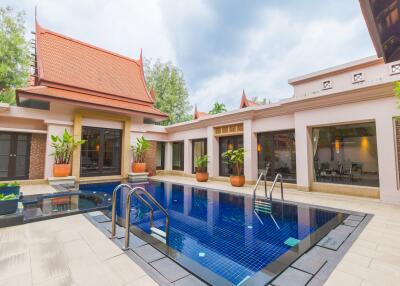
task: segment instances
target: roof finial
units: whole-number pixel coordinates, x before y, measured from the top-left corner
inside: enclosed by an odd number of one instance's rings
[[[139,60],[138,60],[141,65],[142,65],[143,61],[142,53],[143,51],[141,47],[140,52]]]

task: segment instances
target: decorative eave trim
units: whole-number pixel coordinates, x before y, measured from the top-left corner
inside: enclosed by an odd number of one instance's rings
[[[265,118],[286,115],[301,111],[328,107],[354,103],[391,97],[393,96],[393,82],[360,88],[326,95],[311,96],[303,98],[295,98],[287,99],[275,104],[268,105],[254,106],[244,109],[234,111],[227,113],[211,116],[207,118],[192,121],[166,127],[167,132],[176,132],[212,126],[231,124],[238,122],[243,122],[244,120]]]

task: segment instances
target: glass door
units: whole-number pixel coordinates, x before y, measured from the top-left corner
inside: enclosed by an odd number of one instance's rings
[[[16,133],[0,132],[0,180],[20,180],[29,178],[29,169],[30,149],[31,135],[23,133]]]
[[[82,145],[81,152],[81,176],[94,176],[115,175],[119,175],[121,172],[121,154],[122,134],[121,130],[92,127],[83,127],[82,132],[82,139],[87,141]]]
[[[232,173],[232,166],[229,165],[225,158],[222,158],[222,153],[226,152],[228,150],[234,150],[239,148],[243,148],[243,137],[244,136],[240,135],[239,136],[221,137],[219,139],[219,145],[220,163],[219,170],[220,176],[230,176]],[[243,174],[243,169],[242,172]]]
[[[192,140],[192,173],[195,173],[197,165],[196,164],[196,159],[199,157],[207,154],[207,139],[195,139],[197,140]]]

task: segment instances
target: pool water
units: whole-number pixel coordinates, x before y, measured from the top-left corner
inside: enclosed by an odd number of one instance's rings
[[[290,262],[313,245],[324,235],[343,220],[346,215],[309,206],[277,201],[272,204],[272,216],[266,213],[258,212],[259,218],[255,215],[252,197],[163,182],[152,181],[142,186],[168,211],[170,222],[167,246],[174,251],[165,253],[211,284],[242,285],[254,285],[261,281],[264,285],[287,266],[286,264]],[[131,223],[150,235],[149,210],[134,198],[131,206],[137,210],[131,212]],[[80,185],[80,190],[85,192],[106,194],[111,195],[113,189],[118,183]],[[157,228],[165,231],[165,215],[154,206],[154,223]],[[121,192],[117,199],[117,215],[125,217],[124,203],[126,199],[126,193]],[[189,261],[189,266],[183,265]]]

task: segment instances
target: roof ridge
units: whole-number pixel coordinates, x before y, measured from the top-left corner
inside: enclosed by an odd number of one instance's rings
[[[139,66],[141,65],[140,62],[140,58],[137,60],[117,53],[103,48],[101,48],[92,44],[81,41],[82,40],[75,39],[71,37],[42,27],[42,26],[38,24],[39,28],[40,26],[40,31],[37,33],[48,33],[58,37],[63,38],[67,40],[75,42],[81,45],[86,46],[93,49],[124,59],[133,62]]]

